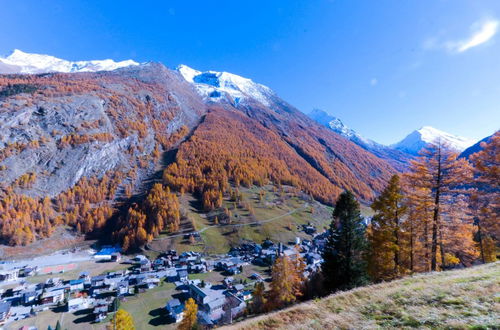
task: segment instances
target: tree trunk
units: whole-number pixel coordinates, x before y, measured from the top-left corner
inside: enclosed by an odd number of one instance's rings
[[[438,148],[437,171],[437,177],[435,189],[436,189],[434,205],[434,209],[432,231],[432,237],[431,258],[431,271],[436,271],[437,267],[437,253],[438,239],[439,217],[440,196],[441,182],[441,147],[439,144]]]
[[[398,276],[399,272],[399,262],[400,264],[399,257],[399,222],[397,214],[394,220],[394,225],[395,227],[394,232],[394,236],[396,248],[396,250],[394,254],[394,273],[396,277]]]
[[[424,236],[425,260],[425,271],[429,271],[429,234],[428,221],[426,218],[424,221]]]
[[[445,268],[446,266],[445,253],[443,241],[441,228],[440,227],[438,228],[439,232],[439,243],[441,259],[442,268]]]
[[[414,270],[414,243],[413,239],[414,239],[413,220],[411,220],[410,225],[410,270],[412,274]]]
[[[480,220],[477,221],[478,231],[478,241],[480,249],[480,254],[482,262],[485,263],[484,251],[482,239],[482,234]]]

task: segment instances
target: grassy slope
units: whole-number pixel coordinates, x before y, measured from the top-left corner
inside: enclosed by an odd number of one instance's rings
[[[255,187],[249,188],[239,188],[245,202],[249,204],[254,211],[254,216],[245,208],[235,207],[234,203],[225,198],[222,208],[227,207],[232,213],[233,217],[232,224],[242,224],[276,218],[276,220],[258,225],[250,225],[238,227],[224,226],[209,229],[201,233],[201,238],[195,245],[191,245],[188,241],[182,237],[170,238],[166,235],[162,235],[150,244],[155,250],[163,250],[173,248],[179,251],[193,250],[206,252],[211,254],[226,253],[230,247],[249,240],[261,242],[267,238],[277,241],[285,242],[294,241],[295,237],[312,238],[300,230],[297,226],[311,222],[321,231],[330,224],[332,208],[311,200],[306,196],[298,195],[288,192],[281,195],[273,190],[271,185],[261,188]],[[189,217],[193,222],[195,230],[199,230],[207,226],[213,225],[213,215],[221,210],[208,214],[199,210],[196,200],[191,196],[187,194],[181,198],[183,209],[187,211]],[[265,190],[264,202],[260,202],[258,198],[259,189]],[[311,213],[311,206],[313,206],[313,213]],[[291,229],[287,228],[290,224]]]
[[[436,273],[421,274],[391,282],[374,285],[332,295],[323,299],[298,305],[284,310],[245,321],[231,326],[236,329],[292,329],[375,328],[381,327],[388,328],[468,328],[483,329],[500,327],[500,262],[461,270]]]

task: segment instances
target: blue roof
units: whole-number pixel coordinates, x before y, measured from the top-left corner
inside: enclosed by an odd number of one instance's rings
[[[83,279],[80,279],[76,280],[70,280],[69,283],[70,285],[74,285],[83,283],[84,282]]]
[[[116,252],[120,252],[121,250],[121,248],[117,247],[103,247],[100,251],[95,254],[98,255],[110,255]]]

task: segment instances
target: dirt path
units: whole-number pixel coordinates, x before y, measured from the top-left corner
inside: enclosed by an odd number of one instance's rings
[[[301,210],[306,209],[309,205],[309,203],[304,203],[304,205],[298,208],[292,210],[288,212],[275,217],[263,220],[237,224],[217,225],[208,225],[197,231],[186,232],[172,235],[167,236],[169,237],[157,238],[152,241],[159,241],[166,240],[178,237],[183,237],[184,235],[188,235],[198,233],[200,234],[204,232],[209,229],[218,227],[221,228],[241,227],[245,226],[262,224],[272,222],[295,213]],[[152,248],[148,242],[147,248],[152,251],[160,253],[164,251],[159,251]]]

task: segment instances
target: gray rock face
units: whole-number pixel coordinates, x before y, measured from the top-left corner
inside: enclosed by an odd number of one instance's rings
[[[16,188],[22,193],[31,196],[54,196],[70,188],[83,177],[100,176],[110,170],[119,170],[125,172],[137,166],[140,158],[146,157],[152,153],[160,135],[168,135],[178,130],[184,125],[188,127],[194,127],[205,111],[206,107],[190,85],[176,73],[159,64],[151,64],[121,69],[113,72],[91,73],[81,73],[62,75],[51,75],[44,79],[48,82],[67,79],[72,82],[88,82],[100,85],[101,89],[90,91],[86,90],[69,93],[65,96],[42,95],[38,93],[34,95],[20,94],[0,99],[0,185],[4,187],[12,186],[21,175],[28,173],[36,173],[36,181],[28,188]],[[124,118],[131,123],[140,122],[147,128],[142,136],[137,130],[123,129]],[[89,141],[64,144],[64,140],[72,137],[87,137]],[[155,120],[165,122],[165,130],[160,132],[158,126],[153,125]],[[154,162],[149,161],[146,168],[140,168],[138,172],[147,172]],[[116,111],[116,104],[120,104],[120,110]],[[148,108],[148,113],[142,113],[144,108]]]

